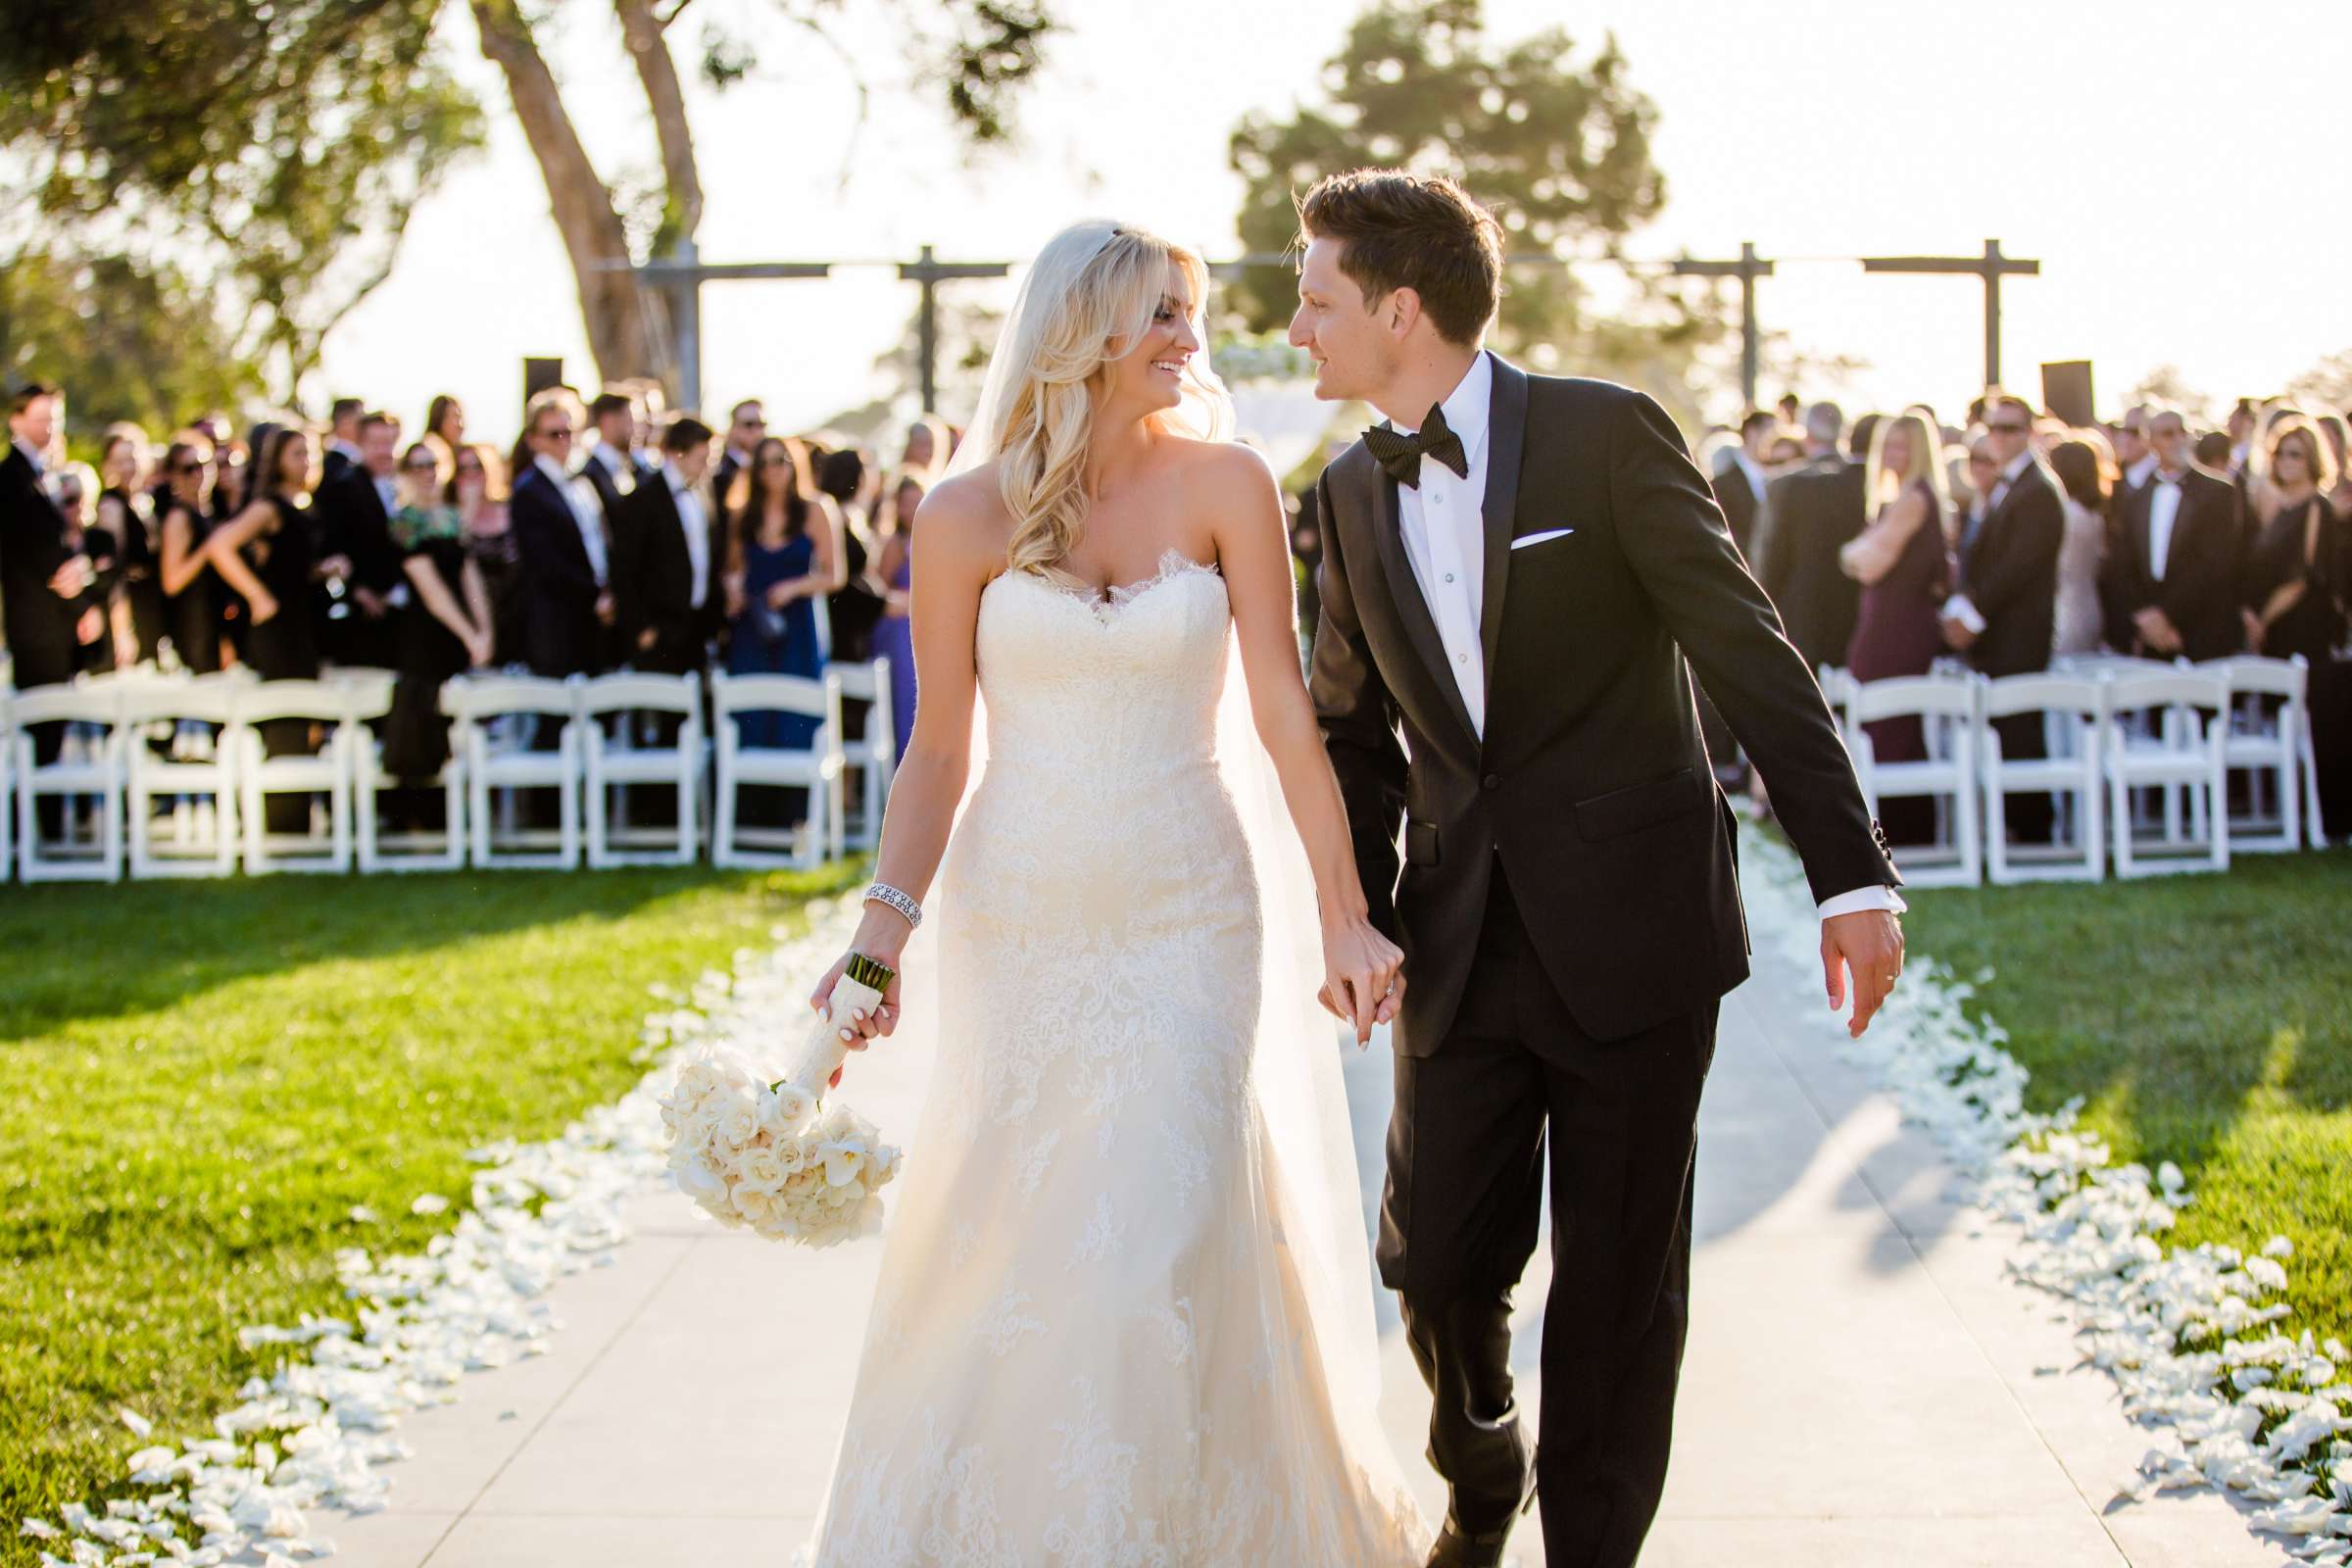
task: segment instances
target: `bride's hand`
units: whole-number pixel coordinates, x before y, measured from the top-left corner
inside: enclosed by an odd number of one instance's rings
[[[1359,1047],[1368,1044],[1373,1026],[1393,1020],[1401,1004],[1405,983],[1400,970],[1403,953],[1364,917],[1354,916],[1327,922],[1323,932],[1326,977],[1318,1000],[1342,1021],[1353,1025]]]
[[[900,1016],[901,977],[896,971],[901,958],[894,953],[887,960],[895,971],[881,1003],[872,1010],[853,1009],[853,1016],[835,1021],[846,1046],[852,1051],[863,1051],[871,1037],[891,1035]],[[810,1007],[821,1017],[825,1013],[827,1001],[854,956],[868,949],[853,947],[824,974],[808,998]],[[843,1073],[838,1068],[828,1082],[828,1087],[838,1087]]]

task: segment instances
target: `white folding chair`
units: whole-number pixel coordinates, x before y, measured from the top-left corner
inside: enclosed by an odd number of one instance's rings
[[[463,763],[470,864],[480,868],[576,868],[580,859],[581,721],[578,717],[578,690],[582,679],[501,674],[460,676],[444,686],[443,705],[454,720],[453,744]],[[529,789],[553,789],[558,797],[558,826],[554,829],[504,826],[493,818],[493,792],[511,795]],[[508,722],[519,714],[541,726],[559,723],[555,748],[537,751],[527,747],[533,725],[515,726]]]
[[[40,686],[16,693],[10,702],[15,749],[18,867],[22,881],[121,880],[123,866],[122,793],[123,729],[120,721],[121,691],[110,685],[74,685]],[[52,722],[70,725],[55,761],[36,764],[31,728]],[[43,839],[39,830],[39,802],[46,797],[58,800],[64,837],[54,843]],[[88,798],[97,801],[92,835],[85,844],[74,831],[77,803]]]
[[[122,693],[129,873],[134,879],[225,876],[235,873],[240,857],[238,746],[229,741],[236,692],[248,683],[212,673],[175,682],[125,688]],[[143,731],[157,724],[171,725],[170,752],[158,755]],[[169,815],[159,818],[155,805],[159,799],[171,802]]]
[[[2246,812],[2231,818],[2229,834],[2231,853],[2290,853],[2303,849],[2304,774],[2308,662],[2300,654],[2286,661],[2250,657],[2210,661],[2195,666],[2203,672],[2219,675],[2228,682],[2231,704],[2225,746],[2227,771],[2246,775]]]
[[[697,807],[700,799],[704,752],[700,677],[692,672],[678,675],[622,673],[589,679],[579,690],[584,773],[587,862],[599,869],[630,864],[692,864],[699,847]],[[625,796],[632,786],[675,793],[675,824],[638,827],[608,821],[608,790]],[[660,714],[676,718],[675,733],[669,745],[619,744],[614,737],[627,735],[639,714]],[[600,721],[610,714],[616,719],[610,736]]]
[[[839,837],[843,801],[841,728],[841,685],[838,671],[828,666],[821,679],[782,674],[711,675],[715,750],[712,861],[726,867],[791,866],[811,869],[841,850]],[[808,793],[808,816],[799,829],[738,825],[738,793],[745,786],[802,787]],[[745,746],[741,742],[736,716],[751,713],[801,714],[818,719],[816,734],[808,749]]]
[[[1980,677],[1930,675],[1854,683],[1848,692],[1849,739],[1858,781],[1874,817],[1886,798],[1929,798],[1936,804],[1936,836],[1929,846],[1899,846],[1894,855],[1907,884],[1924,887],[1977,885],[1983,878],[1982,847],[1976,807],[1977,769],[1975,749]],[[1928,757],[1923,760],[1880,761],[1865,726],[1873,721],[1917,716],[1926,734]]]
[[[897,759],[890,663],[885,656],[868,661],[828,666],[839,673],[842,700],[865,704],[863,737],[845,740],[842,747],[845,767],[858,773],[859,807],[853,829],[845,822],[841,836],[847,846],[868,851],[877,847],[889,786]]]
[[[453,870],[464,867],[466,852],[465,768],[453,735],[452,755],[429,779],[397,779],[384,768],[381,742],[370,723],[389,714],[399,676],[359,665],[337,671],[336,682],[346,694],[354,737],[353,781],[357,866],[362,873]],[[414,829],[386,832],[382,821],[380,796],[396,788],[440,789],[445,822],[440,830]],[[440,704],[443,713],[449,710],[444,691]]]
[[[2085,675],[2030,673],[1992,679],[1983,691],[1977,739],[1986,821],[1987,879],[1998,886],[2037,880],[2102,880],[2105,874],[2102,748],[2105,726],[2105,684]],[[2007,797],[2014,793],[2047,794],[2057,798],[2055,842],[2050,846],[2007,844]],[[2027,713],[2047,714],[2053,741],[2044,759],[2006,759],[1994,720]]]
[[[2182,870],[2227,870],[2230,848],[2226,795],[2229,684],[2221,675],[2180,668],[2106,676],[2106,732],[2102,743],[2116,875],[2126,878]],[[2185,826],[2179,811],[2168,808],[2159,837],[2143,841],[2131,809],[2133,790],[2160,789],[2175,803],[2186,798]]]
[[[232,687],[230,743],[237,749],[238,813],[244,837],[244,867],[249,875],[278,872],[348,873],[353,863],[352,781],[356,724],[349,718],[348,700],[340,685],[321,679],[266,680]],[[317,806],[308,804],[304,830],[274,833],[268,824],[268,798],[283,794],[325,798],[325,832],[318,832]],[[317,751],[267,755],[260,725],[277,721],[306,723],[323,729],[325,737]]]

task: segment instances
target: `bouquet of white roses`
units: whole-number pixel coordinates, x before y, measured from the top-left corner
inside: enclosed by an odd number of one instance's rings
[[[812,1026],[800,1056],[783,1078],[767,1081],[744,1056],[716,1050],[684,1066],[660,1109],[669,1138],[668,1166],[679,1188],[723,1224],[750,1227],[762,1236],[822,1247],[876,1233],[883,1215],[879,1190],[897,1175],[901,1151],[881,1142],[876,1128],[842,1103],[825,1104],[823,1094],[847,1050],[830,1021],[856,1007],[874,1008],[893,976],[890,968],[857,955],[829,997],[825,1016]]]

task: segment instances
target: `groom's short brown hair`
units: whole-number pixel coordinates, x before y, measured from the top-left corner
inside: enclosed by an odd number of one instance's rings
[[[1319,237],[1343,242],[1339,268],[1361,288],[1370,306],[1401,286],[1414,289],[1438,332],[1448,341],[1465,346],[1474,345],[1498,307],[1504,234],[1496,219],[1448,178],[1421,176],[1395,169],[1365,169],[1324,176],[1298,202],[1302,243]]]

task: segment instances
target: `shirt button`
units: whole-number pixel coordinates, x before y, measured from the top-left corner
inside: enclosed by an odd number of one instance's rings
[[[1457,653],[1457,663],[1466,663],[1467,657],[1466,653]]]
[[[1482,778],[1482,788],[1487,791],[1494,791],[1499,787],[1500,781],[1499,776],[1490,772]]]
[[[1432,492],[1431,500],[1434,505],[1444,506],[1446,498],[1443,492]]]
[[[1446,573],[1444,579],[1446,583],[1450,584],[1455,581],[1455,576],[1451,573]]]

